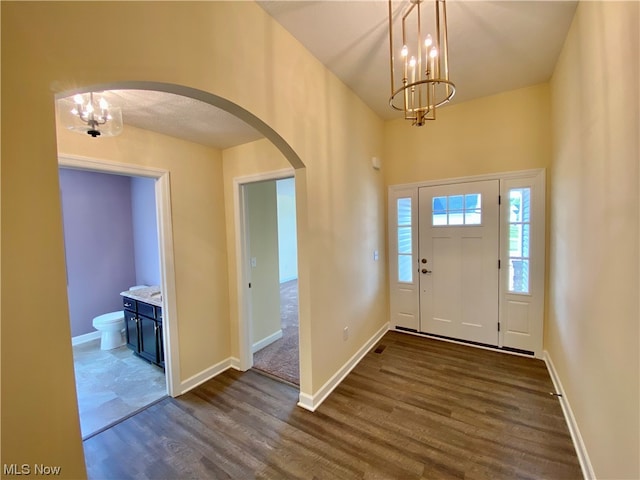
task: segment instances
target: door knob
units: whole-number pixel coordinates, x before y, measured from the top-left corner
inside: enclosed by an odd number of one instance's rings
[[[422,274],[429,274],[433,272],[430,270],[425,269],[427,268],[423,268],[421,271]]]
[[[425,264],[427,263],[427,259],[426,258],[422,258],[421,261],[421,263]]]

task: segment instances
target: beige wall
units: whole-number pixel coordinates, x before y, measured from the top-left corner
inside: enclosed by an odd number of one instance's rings
[[[128,126],[119,137],[95,139],[72,132],[60,126],[58,130],[58,150],[60,155],[75,155],[130,165],[152,167],[169,171],[171,186],[171,210],[173,231],[177,317],[180,351],[180,377],[183,381],[230,357],[228,289],[222,161],[222,151]]]
[[[552,80],[553,130],[553,164],[551,178],[551,252],[548,323],[544,342],[563,384],[597,477],[605,479],[640,478],[639,451],[639,292],[638,270],[639,222],[638,168],[639,148],[639,3],[580,2]]]
[[[84,471],[71,364],[58,181],[53,95],[58,92],[89,85],[133,81],[150,81],[181,85],[218,95],[246,109],[271,127],[307,166],[296,177],[301,327],[301,391],[312,396],[386,322],[385,260],[373,261],[373,249],[384,250],[384,200],[382,176],[371,168],[370,158],[381,153],[383,122],[254,2],[41,2],[2,2],[2,275],[2,461],[9,463],[45,463],[62,466],[64,477],[83,477]],[[201,369],[215,354],[202,351],[202,328],[215,329],[203,302],[187,307],[194,273],[176,274],[182,278],[176,284],[179,307],[187,309],[194,322],[180,327],[182,375]],[[174,215],[174,235],[180,226],[202,221],[215,194],[198,187],[184,196],[185,204]],[[199,268],[203,249],[215,246],[210,239],[182,234],[181,245],[174,245],[182,258],[184,272]],[[97,18],[101,24],[118,26],[118,32],[97,55],[94,42],[85,42],[77,25],[94,25]],[[209,191],[219,188],[211,166],[176,180],[176,185],[185,189],[193,175],[210,177]],[[342,341],[343,326],[350,326],[351,339]],[[215,288],[215,279],[203,277],[205,284]],[[212,252],[214,258],[229,253],[225,250]],[[42,403],[42,391],[47,392],[47,401]]]
[[[256,264],[250,263],[251,299],[252,343],[254,344],[276,333],[281,329],[280,310],[279,277],[279,267],[277,218],[277,196],[275,180],[250,184],[246,187],[248,235],[249,243],[249,256]]]
[[[438,179],[548,167],[550,163],[549,88],[546,83],[441,108],[438,112],[438,119],[421,127],[410,127],[410,122],[402,119],[386,122],[385,127],[385,137],[383,167],[386,186]]]

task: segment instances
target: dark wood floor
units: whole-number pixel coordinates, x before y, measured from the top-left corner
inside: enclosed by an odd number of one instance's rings
[[[314,414],[296,406],[298,390],[254,372],[227,371],[177,399],[168,398],[83,443],[89,478],[210,479],[214,478],[337,479],[435,479],[439,478],[580,479],[581,471],[558,400],[548,394],[554,389],[543,362],[389,331]]]

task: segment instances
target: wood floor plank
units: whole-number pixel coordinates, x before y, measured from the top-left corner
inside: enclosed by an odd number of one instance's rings
[[[240,372],[229,370],[177,399],[168,398],[84,442],[88,474],[91,479],[174,479],[178,478],[235,479],[453,479],[580,479],[581,471],[558,400],[548,394],[554,389],[543,361],[509,355],[391,331],[370,352],[313,414],[296,406],[298,390],[254,371]]]

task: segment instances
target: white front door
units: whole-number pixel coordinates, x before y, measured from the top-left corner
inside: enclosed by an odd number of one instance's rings
[[[418,268],[420,298],[420,332],[496,346],[499,342],[498,320],[499,316],[499,180],[482,181],[418,188],[419,203]]]

